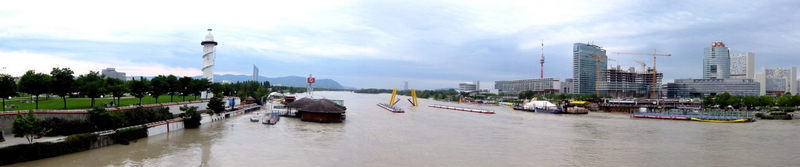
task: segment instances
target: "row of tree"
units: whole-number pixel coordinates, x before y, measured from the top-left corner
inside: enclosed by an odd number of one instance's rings
[[[766,96],[736,96],[725,93],[718,95],[714,96],[707,96],[703,97],[703,102],[704,106],[709,107],[717,106],[724,107],[730,106],[734,108],[740,108],[753,109],[756,107],[791,107],[800,106],[800,94],[796,95],[787,94],[776,96],[764,95]]]
[[[3,106],[5,106],[5,98],[18,95],[19,92],[26,93],[33,96],[36,104],[36,110],[39,106],[39,96],[43,94],[60,96],[63,100],[63,107],[67,109],[67,97],[80,96],[91,98],[91,106],[95,107],[95,99],[103,95],[110,95],[116,98],[116,104],[119,104],[120,98],[126,94],[129,94],[139,99],[139,104],[144,96],[149,95],[155,97],[158,104],[158,97],[164,95],[170,95],[170,102],[173,102],[173,95],[183,95],[185,101],[185,97],[190,95],[199,96],[202,91],[208,90],[210,86],[210,82],[205,79],[196,79],[189,77],[185,77],[179,78],[173,75],[166,76],[160,75],[150,80],[143,78],[126,81],[101,75],[97,72],[93,71],[87,74],[81,75],[76,78],[73,71],[68,68],[53,68],[50,74],[38,73],[32,70],[28,71],[20,77],[17,83],[12,76],[0,74],[0,97],[2,97]]]

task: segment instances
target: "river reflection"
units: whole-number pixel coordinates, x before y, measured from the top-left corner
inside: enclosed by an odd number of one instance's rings
[[[142,139],[128,145],[118,145],[41,160],[15,164],[10,166],[383,166],[797,166],[800,162],[800,136],[797,131],[800,126],[798,121],[765,121],[737,124],[722,124],[680,121],[633,119],[624,114],[592,113],[585,115],[555,115],[515,111],[503,106],[481,106],[498,112],[492,115],[462,112],[430,108],[425,106],[442,102],[420,99],[421,107],[411,107],[402,96],[399,104],[408,112],[400,114],[391,113],[374,105],[389,100],[389,95],[356,94],[347,92],[317,92],[314,96],[346,100],[347,118],[343,123],[325,124],[304,122],[291,118],[283,118],[277,125],[271,126],[249,122],[249,115],[203,125],[200,129],[190,129]]]

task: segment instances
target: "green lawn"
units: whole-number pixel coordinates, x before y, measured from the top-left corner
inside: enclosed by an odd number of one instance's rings
[[[44,96],[39,96],[39,109],[63,109],[63,101],[60,97],[56,96],[51,96],[48,101]],[[29,100],[31,98],[23,97],[17,97],[10,99],[6,99],[6,105],[16,105],[20,107],[16,108],[6,108],[6,111],[13,110],[27,110],[34,109],[36,104],[32,102],[30,103],[22,103],[22,101]],[[91,98],[67,98],[67,109],[84,109],[91,108]],[[129,96],[121,98],[119,106],[127,106],[138,103],[138,99],[134,97]],[[111,102],[113,98],[95,98],[95,106],[100,106]],[[142,104],[155,104],[155,98],[149,96],[145,96],[142,100]],[[161,103],[166,103],[170,102],[170,96],[160,96],[158,102]],[[179,102],[183,100],[183,96],[176,96],[172,97],[174,102]],[[190,101],[196,99],[192,96],[186,96],[186,101]]]

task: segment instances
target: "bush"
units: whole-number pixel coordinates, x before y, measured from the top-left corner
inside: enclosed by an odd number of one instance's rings
[[[147,127],[143,125],[142,126],[134,127],[126,129],[118,130],[113,134],[110,135],[110,137],[115,143],[119,144],[128,145],[130,141],[134,141],[141,138],[147,137]]]
[[[51,131],[45,135],[48,136],[62,136],[74,134],[93,132],[95,129],[94,125],[90,121],[76,120],[68,120],[57,118],[50,118],[45,120],[41,123],[43,127],[47,129],[51,129]]]
[[[97,140],[97,135],[93,134],[78,134],[67,137],[64,142],[60,142],[54,143],[48,142],[16,145],[2,148],[0,148],[0,158],[0,165],[6,165],[15,163],[41,159],[77,152],[88,150],[91,143]]]
[[[168,108],[165,107],[152,109],[146,109],[139,107],[133,110],[123,111],[106,111],[103,109],[93,109],[90,113],[90,122],[94,124],[95,130],[107,130],[119,128],[129,126],[139,125],[154,122],[162,121],[174,118],[174,114],[170,113]]]
[[[770,120],[790,120],[792,119],[792,115],[786,113],[780,112],[775,112],[767,114],[757,113],[755,116],[761,119]]]
[[[193,107],[189,107],[185,105],[182,107],[180,107],[181,110],[186,112],[182,114],[184,118],[184,127],[187,128],[198,128],[200,124],[200,122],[202,118],[199,112],[197,112],[197,107],[191,106]]]

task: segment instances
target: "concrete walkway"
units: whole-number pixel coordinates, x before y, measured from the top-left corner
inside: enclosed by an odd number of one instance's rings
[[[14,145],[23,144],[28,144],[28,143],[27,139],[23,137],[19,138],[17,138],[13,137],[13,134],[4,134],[3,136],[5,140],[4,142],[0,142],[0,148]],[[38,139],[34,139],[34,143],[39,142],[54,142],[62,140],[67,137],[65,136],[56,136],[52,137],[43,137]]]

